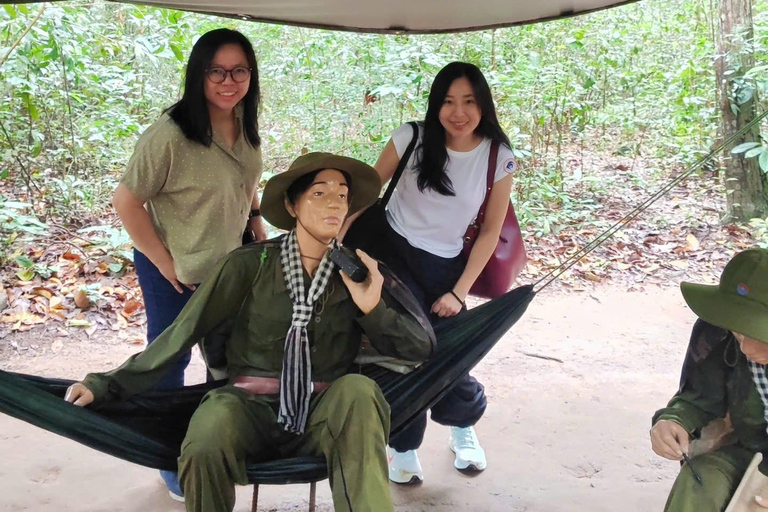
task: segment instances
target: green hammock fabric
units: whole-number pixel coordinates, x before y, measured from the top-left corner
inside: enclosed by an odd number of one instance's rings
[[[207,391],[224,383],[212,383],[172,390],[147,392],[123,401],[109,403],[97,410],[73,406],[62,399],[71,381],[16,374],[0,371],[0,412],[4,413],[108,454],[145,466],[160,469],[176,469],[176,460],[191,416]],[[432,359],[413,372],[403,375],[369,364],[359,369],[378,383],[390,404],[392,412],[392,434],[396,433],[439,400],[458,379],[470,371],[520,318],[535,295],[532,286],[525,286],[443,322],[435,330],[438,341],[438,348]],[[247,470],[251,483],[270,484],[304,483],[323,479],[327,476],[325,460],[321,457],[298,457],[267,462],[249,463]]]

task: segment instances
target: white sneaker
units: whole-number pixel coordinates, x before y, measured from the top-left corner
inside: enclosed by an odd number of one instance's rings
[[[456,427],[451,427],[451,431],[449,444],[451,449],[455,454],[454,467],[459,470],[482,471],[487,468],[487,463],[484,451],[480,445],[473,427],[462,428]]]
[[[418,458],[416,450],[411,450],[401,453],[388,446],[387,451],[389,470],[389,477],[390,481],[400,484],[413,484],[422,482],[424,478],[422,467]]]

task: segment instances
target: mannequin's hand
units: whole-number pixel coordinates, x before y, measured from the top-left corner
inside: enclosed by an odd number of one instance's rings
[[[660,420],[650,429],[650,436],[652,444],[652,448],[655,453],[665,458],[678,461],[682,459],[682,454],[688,452],[690,438],[688,433],[681,425],[676,422],[668,420]]]
[[[358,249],[356,252],[361,261],[369,270],[369,274],[365,281],[359,283],[355,282],[345,273],[341,270],[340,274],[353,300],[360,310],[366,315],[374,309],[381,299],[381,295],[383,283],[383,277],[378,268],[378,262],[369,256],[364,252]]]
[[[68,402],[72,403],[77,406],[83,407],[93,402],[94,400],[94,395],[86,386],[79,382],[71,385],[67,390],[64,399]]]

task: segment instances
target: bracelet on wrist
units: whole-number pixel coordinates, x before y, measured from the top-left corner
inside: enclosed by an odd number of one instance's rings
[[[252,209],[249,214],[249,219],[251,218],[260,216],[260,209]]]
[[[450,290],[449,293],[455,297],[458,302],[462,305],[462,307],[466,308],[466,305],[464,301],[452,290]]]

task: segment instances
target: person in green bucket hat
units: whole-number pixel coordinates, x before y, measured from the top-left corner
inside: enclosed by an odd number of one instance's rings
[[[228,254],[198,289],[176,320],[152,345],[109,373],[91,374],[68,389],[65,399],[80,406],[127,398],[150,388],[170,370],[178,356],[199,342],[210,372],[228,383],[208,393],[192,417],[179,453],[179,477],[188,512],[231,512],[235,505],[235,484],[247,485],[246,461],[275,459],[290,456],[324,455],[327,461],[335,511],[393,512],[387,473],[386,447],[390,428],[390,408],[374,380],[352,372],[364,332],[379,353],[418,363],[430,357],[435,345],[434,332],[412,296],[413,305],[384,280],[376,261],[361,252],[357,253],[370,274],[360,283],[337,271],[329,256],[346,216],[374,203],[382,186],[374,168],[354,159],[326,153],[310,153],[297,158],[287,171],[268,180],[260,207],[265,220],[289,233],[276,239],[242,247]]]
[[[768,250],[750,249],[737,254],[726,266],[717,285],[713,286],[682,282],[681,291],[687,304],[699,318],[694,325],[682,371],[680,388],[666,407],[657,411],[653,417],[650,435],[653,451],[660,456],[672,460],[689,460],[683,464],[666,503],[665,512],[722,512],[728,505],[754,455],[759,452],[764,455],[757,477],[768,483],[768,413]],[[688,457],[691,441],[699,438],[705,426],[729,415],[733,430],[729,441],[710,451]],[[768,497],[750,496],[751,508],[768,508]]]

